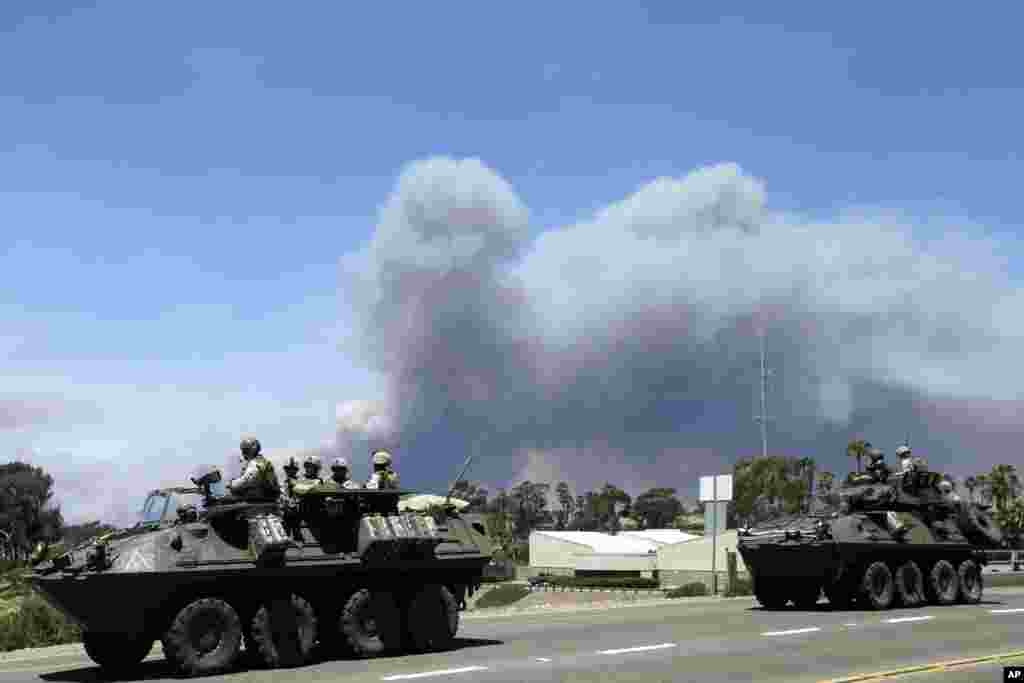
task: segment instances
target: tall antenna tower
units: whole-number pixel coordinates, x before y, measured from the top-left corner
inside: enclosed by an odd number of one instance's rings
[[[760,348],[760,414],[754,418],[760,425],[762,448],[762,457],[767,457],[767,423],[770,419],[766,412],[767,388],[767,380],[771,372],[766,366],[765,345],[765,330],[762,326],[758,333]]]

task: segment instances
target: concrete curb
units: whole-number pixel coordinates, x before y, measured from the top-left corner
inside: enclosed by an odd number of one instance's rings
[[[888,671],[863,674],[858,674],[837,679],[830,679],[819,683],[857,683],[910,674],[945,670],[950,667],[963,666],[996,660],[1024,658],[1024,651],[1013,652],[928,664],[901,668]]]

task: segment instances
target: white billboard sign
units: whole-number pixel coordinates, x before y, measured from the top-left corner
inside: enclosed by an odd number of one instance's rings
[[[716,476],[706,476],[700,478],[700,492],[699,499],[701,502],[718,501],[732,501],[733,475],[718,475]]]

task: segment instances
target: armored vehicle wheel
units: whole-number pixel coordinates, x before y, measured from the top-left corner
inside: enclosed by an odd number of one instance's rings
[[[889,608],[892,603],[894,595],[894,584],[892,574],[885,562],[873,562],[865,571],[861,582],[860,593],[864,597],[866,605],[869,609],[882,610]]]
[[[983,590],[983,581],[980,567],[972,560],[965,560],[958,566],[959,592],[958,597],[961,602],[969,604],[976,604],[981,601]]]
[[[151,651],[154,643],[154,639],[141,636],[134,637],[124,634],[98,633],[85,630],[82,634],[82,643],[89,658],[107,672],[119,674],[127,672],[140,664]]]
[[[767,609],[779,609],[784,608],[789,599],[782,590],[781,582],[761,579],[754,579],[754,589],[755,597],[760,604]]]
[[[422,587],[412,598],[407,607],[404,621],[407,639],[410,649],[416,652],[437,651],[450,647],[458,628],[459,619],[457,602],[449,590],[443,585],[430,584]]]
[[[272,668],[300,666],[308,661],[316,641],[317,619],[313,609],[307,601],[295,594],[270,601],[262,605],[253,618],[251,628],[253,642],[263,663]]]
[[[232,666],[240,652],[242,639],[242,626],[237,612],[227,603],[221,599],[207,598],[195,601],[183,608],[176,616],[171,626],[162,639],[163,650],[168,661],[183,673],[193,676],[223,672]]]
[[[926,601],[923,575],[916,562],[908,561],[897,568],[894,578],[896,594],[903,606],[908,607],[917,607]]]
[[[340,629],[348,646],[355,655],[362,657],[377,655],[387,650],[399,649],[401,645],[401,618],[400,611],[393,598],[389,593],[363,589],[353,594],[345,604],[340,617]]]
[[[938,560],[929,573],[926,588],[930,601],[936,604],[943,605],[953,604],[957,600],[959,589],[959,578],[957,572],[951,563],[946,560]]]
[[[793,598],[793,602],[796,607],[800,609],[811,609],[815,608],[821,596],[822,590],[820,585],[816,584],[806,587],[802,587],[798,590],[794,591]]]

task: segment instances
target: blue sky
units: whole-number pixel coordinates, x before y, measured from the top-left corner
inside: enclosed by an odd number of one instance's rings
[[[374,9],[339,3],[131,3],[45,3],[7,2],[0,11],[0,339],[7,399],[86,406],[0,432],[0,447],[63,463],[69,458],[143,461],[162,448],[230,451],[240,430],[256,430],[270,443],[296,448],[331,437],[335,401],[375,396],[381,379],[337,350],[349,321],[338,275],[339,258],[364,246],[403,165],[428,156],[479,157],[511,184],[529,209],[533,233],[586,218],[658,176],[680,176],[706,163],[735,162],[767,183],[769,206],[810,216],[830,215],[850,204],[961,218],[994,232],[1016,234],[1024,213],[1019,197],[1023,79],[1017,34],[1023,11],[1003,5],[954,9],[922,4],[795,7],[718,3],[714,13],[669,3],[370,3]]]

